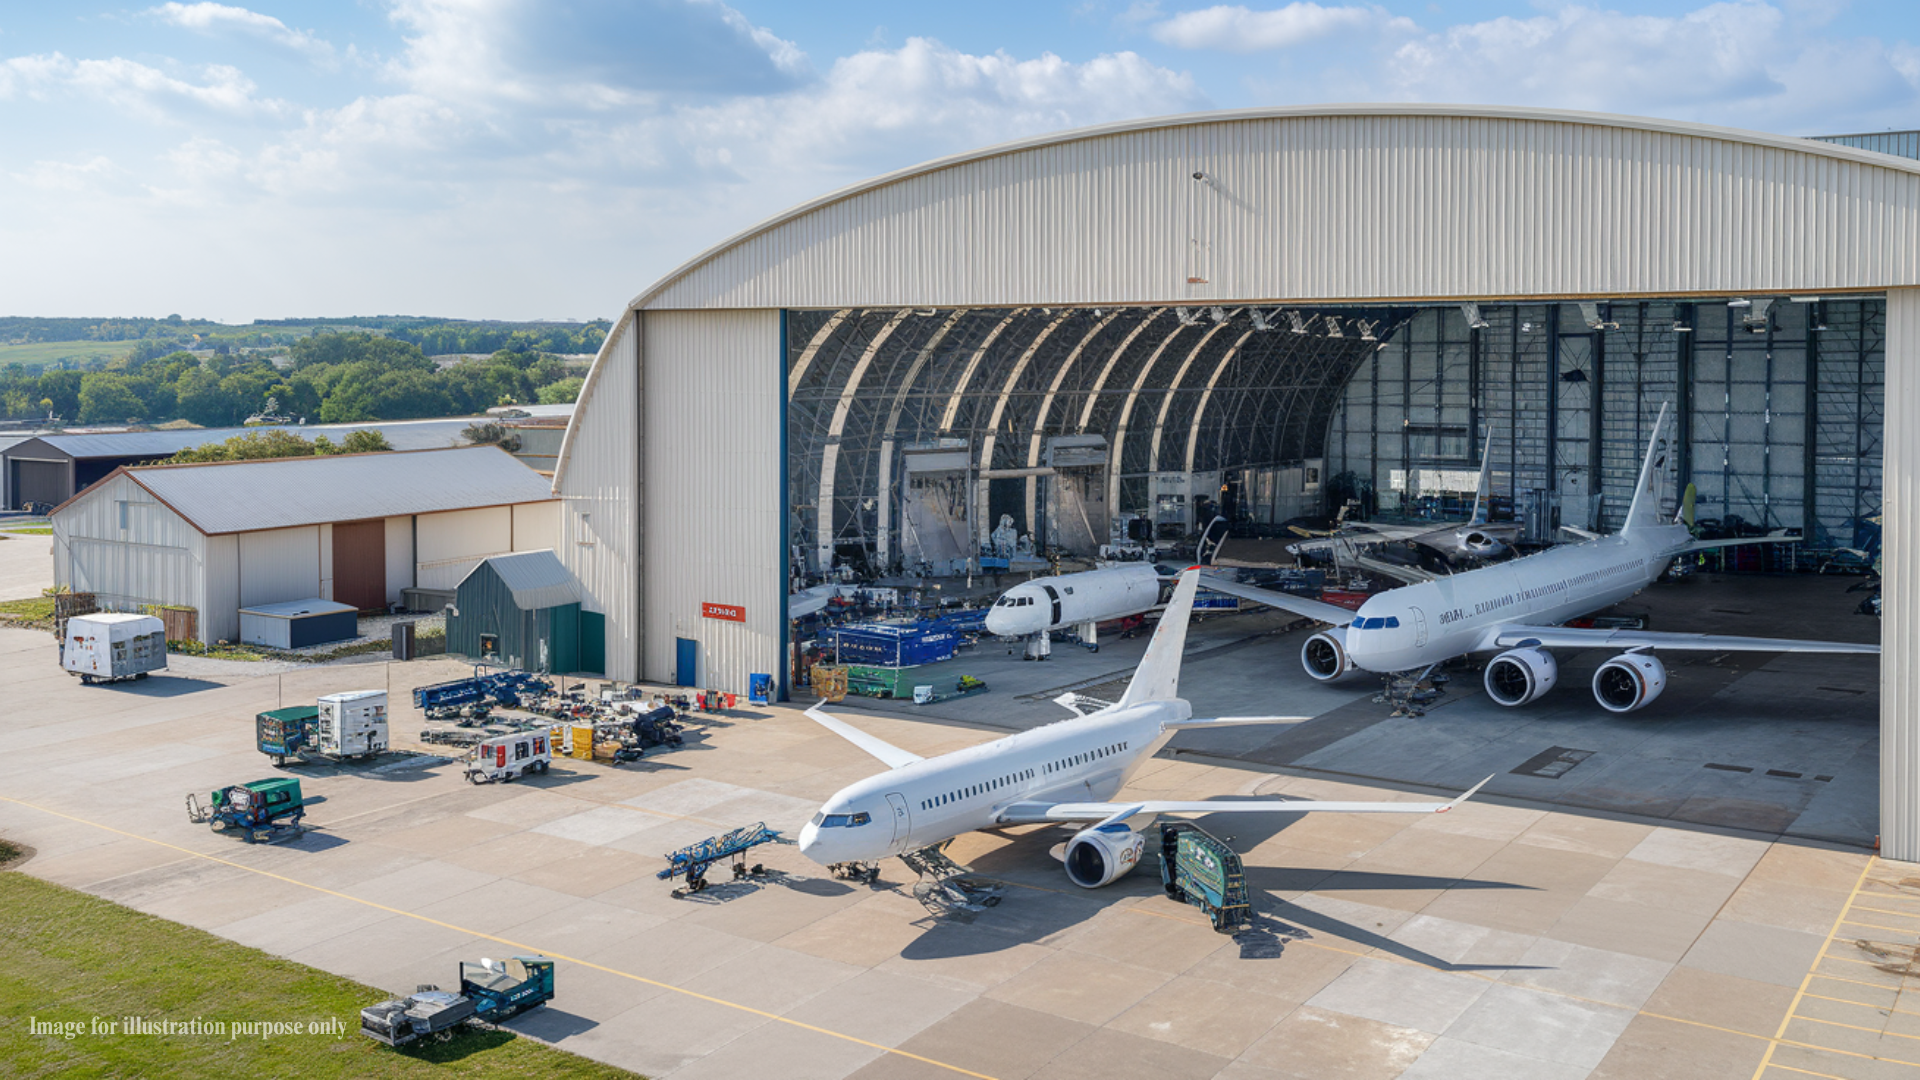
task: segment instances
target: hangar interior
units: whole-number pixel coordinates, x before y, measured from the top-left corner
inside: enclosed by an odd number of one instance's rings
[[[1282,522],[1331,512],[1350,498],[1364,515],[1413,516],[1461,510],[1476,481],[1483,435],[1490,433],[1495,509],[1523,523],[1529,539],[1548,542],[1559,525],[1607,532],[1625,512],[1650,430],[1663,403],[1675,406],[1670,490],[1696,485],[1698,518],[1725,528],[1797,529],[1806,540],[1763,564],[1814,566],[1837,548],[1871,548],[1880,504],[1886,303],[1879,297],[1739,297],[1381,307],[1211,306],[836,309],[787,312],[788,484],[794,585],[844,565],[864,574],[962,575],[1009,518],[1025,552],[1082,556],[1132,536],[1184,540],[1220,511],[1245,535],[1284,534]]]

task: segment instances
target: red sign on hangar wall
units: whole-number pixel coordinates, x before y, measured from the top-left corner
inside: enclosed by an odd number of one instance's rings
[[[745,622],[745,608],[740,605],[709,603],[702,603],[702,615],[707,618],[739,622]]]

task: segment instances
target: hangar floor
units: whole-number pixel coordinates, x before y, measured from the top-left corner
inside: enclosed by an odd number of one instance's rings
[[[685,749],[618,770],[573,763],[519,785],[469,787],[452,767],[309,772],[318,831],[294,845],[254,848],[184,821],[180,796],[270,772],[251,744],[251,715],[261,708],[384,683],[402,704],[408,688],[460,673],[451,661],[325,667],[281,675],[196,677],[165,673],[144,683],[84,688],[57,670],[47,635],[0,628],[0,660],[12,677],[0,725],[0,833],[38,849],[23,871],[396,992],[448,976],[456,959],[532,950],[560,957],[557,1002],[509,1026],[652,1077],[953,1078],[1316,1080],[1335,1077],[1739,1078],[1911,1076],[1920,1071],[1920,1031],[1899,998],[1920,988],[1920,866],[1883,862],[1858,849],[1486,797],[1445,816],[1252,818],[1207,822],[1245,852],[1264,932],[1246,949],[1163,895],[1149,871],[1094,892],[1072,889],[1046,853],[1059,833],[1030,827],[964,838],[953,853],[1012,887],[1003,903],[965,922],[929,918],[895,861],[874,889],[831,880],[789,848],[760,849],[779,876],[676,902],[653,876],[664,850],[758,818],[791,829],[831,792],[876,768],[863,754],[784,707],[707,724]],[[1417,798],[1377,787],[1184,753],[1149,763],[1134,788],[1197,797],[1279,793],[1316,798]],[[994,738],[984,727],[861,716],[857,722],[921,755]],[[1196,690],[1218,681],[1207,669],[1251,650],[1223,619],[1198,634],[1225,651],[1194,666]],[[401,706],[394,732],[411,732],[420,718]],[[1039,708],[996,690],[999,704]]]
[[[1878,659],[1873,657],[1735,653],[1661,654],[1671,673],[1667,693],[1643,709],[1625,716],[1608,713],[1590,695],[1591,674],[1609,653],[1562,654],[1559,685],[1542,699],[1518,708],[1497,707],[1483,692],[1477,667],[1455,671],[1447,693],[1421,717],[1390,718],[1391,707],[1374,701],[1381,683],[1362,672],[1330,687],[1309,679],[1298,660],[1305,632],[1284,630],[1295,621],[1272,612],[1203,620],[1192,632],[1181,688],[1199,715],[1308,715],[1305,724],[1183,734],[1172,744],[1175,753],[1457,792],[1492,774],[1488,792],[1546,804],[1872,847],[1878,820]],[[1647,616],[1652,629],[1870,642],[1878,639],[1878,621],[1853,613],[1860,596],[1844,591],[1859,578],[1815,575],[1770,576],[1701,574],[1682,582],[1656,585],[1620,607]],[[1026,663],[1003,645],[985,643],[971,658],[991,692],[925,706],[849,698],[846,709],[1022,729],[1066,717],[1050,699],[1069,689],[1113,699],[1145,646],[1143,638],[1104,642],[1099,654],[1060,644],[1046,663]],[[1578,762],[1565,770],[1539,767],[1561,758]]]

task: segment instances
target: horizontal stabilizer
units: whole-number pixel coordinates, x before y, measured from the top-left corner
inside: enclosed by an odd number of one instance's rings
[[[1764,536],[1711,540],[1698,540],[1691,542],[1686,550],[1692,552],[1763,543],[1801,543],[1804,537],[1796,535],[1789,535],[1783,532],[1775,532]]]
[[[1583,541],[1600,539],[1601,534],[1572,526],[1562,525],[1560,531],[1570,534]]]
[[[1203,585],[1210,590],[1250,600],[1319,621],[1339,626],[1347,625],[1354,617],[1354,612],[1343,607],[1282,592],[1232,582],[1216,576],[1207,575],[1203,577]]]
[[[896,769],[923,760],[923,758],[858,729],[826,713],[818,704],[805,711],[805,715],[892,768]]]

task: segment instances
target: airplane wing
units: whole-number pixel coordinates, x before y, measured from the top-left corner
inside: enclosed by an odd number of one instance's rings
[[[1202,575],[1202,586],[1210,590],[1236,596],[1337,626],[1347,625],[1354,617],[1354,612],[1343,607],[1285,593],[1227,581],[1214,576]]]
[[[1401,525],[1366,523],[1350,523],[1340,531],[1289,544],[1288,551],[1299,553],[1333,549],[1344,544],[1369,545],[1412,539],[1436,531],[1433,525]]]
[[[1308,716],[1225,716],[1208,718],[1190,718],[1178,721],[1164,721],[1161,728],[1168,730],[1204,729],[1213,727],[1264,724],[1287,724],[1304,722],[1315,718]]]
[[[1165,815],[1205,815],[1219,813],[1300,813],[1323,812],[1360,813],[1445,813],[1464,803],[1494,777],[1489,776],[1453,800],[1445,802],[1382,802],[1287,800],[1226,801],[1222,800],[1177,801],[1151,800],[1110,803],[1092,802],[1052,803],[1025,802],[1012,804],[1000,812],[1001,824],[1085,821],[1106,824],[1138,817]]]
[[[923,760],[920,756],[897,747],[825,713],[821,706],[815,705],[805,711],[805,715],[827,729],[840,736],[887,765],[896,769]]]
[[[1880,645],[1824,641],[1731,636],[1697,633],[1684,633],[1508,624],[1490,628],[1477,652],[1532,644],[1552,648],[1649,648],[1660,650],[1788,652],[1856,654],[1880,654]]]

